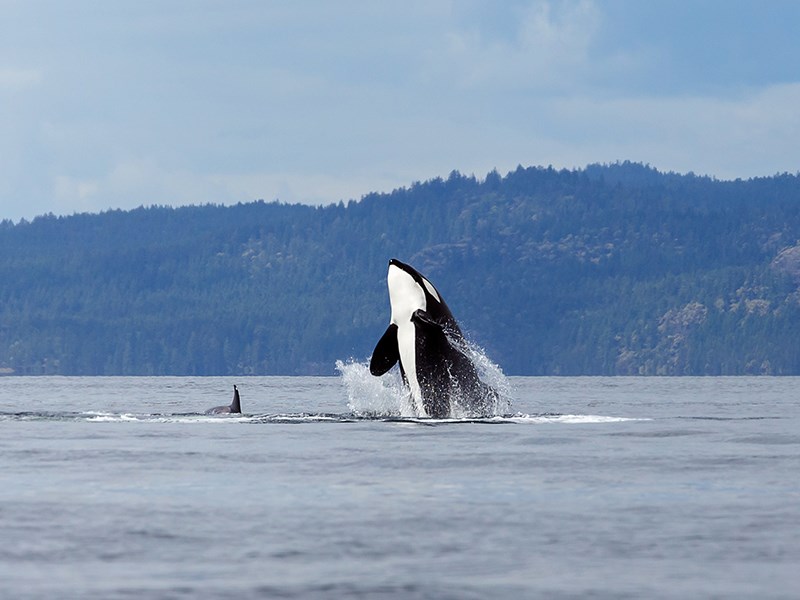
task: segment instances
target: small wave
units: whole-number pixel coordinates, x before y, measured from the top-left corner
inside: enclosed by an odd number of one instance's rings
[[[291,413],[287,414],[274,414],[256,415],[252,417],[251,422],[258,423],[317,423],[321,422],[332,423],[348,423],[363,419],[351,414],[342,414],[322,413],[318,414],[312,413]]]
[[[746,421],[769,420],[776,420],[784,418],[780,416],[749,416],[737,417],[715,416],[678,416],[677,419],[694,420],[721,421]]]
[[[91,414],[87,415],[85,420],[89,422],[125,422],[138,421],[142,420],[141,416],[132,414],[120,414],[104,413],[102,414]]]
[[[250,422],[254,417],[238,415],[221,415],[211,416],[195,413],[181,413],[171,414],[93,412],[34,412],[0,413],[0,421],[67,421],[95,423],[216,423]]]
[[[256,417],[249,415],[243,415],[239,414],[231,415],[227,414],[223,415],[209,415],[192,413],[188,414],[179,413],[177,414],[142,414],[134,415],[126,414],[103,416],[101,417],[86,419],[91,422],[133,422],[160,423],[213,424],[226,424],[247,423],[254,422]]]

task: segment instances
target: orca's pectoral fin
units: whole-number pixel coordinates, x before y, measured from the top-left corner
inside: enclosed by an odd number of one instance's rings
[[[419,309],[412,314],[411,320],[416,324],[421,325],[425,327],[432,327],[441,330],[443,329],[441,325],[436,321],[433,318],[429,313],[423,310]]]
[[[378,342],[374,350],[370,363],[370,373],[375,376],[380,376],[387,372],[399,359],[399,351],[397,339],[397,325],[391,323],[385,332]]]

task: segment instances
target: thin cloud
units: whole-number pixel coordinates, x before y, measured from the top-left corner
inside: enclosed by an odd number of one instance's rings
[[[650,163],[664,170],[691,171],[727,179],[765,175],[786,171],[798,172],[796,141],[800,135],[800,116],[795,107],[800,105],[800,83],[776,85],[743,93],[735,97],[699,96],[688,95],[671,97],[641,96],[603,98],[573,97],[551,105],[550,117],[555,121],[553,139],[561,138],[561,161],[568,155],[587,162],[631,159]]]
[[[576,77],[585,72],[591,62],[590,51],[600,27],[603,16],[592,1],[583,0],[576,2],[536,2],[516,8],[516,26],[501,36],[481,30],[480,24],[447,33],[447,58],[450,63],[445,70],[458,73],[461,84],[467,87],[492,86],[501,85],[505,87],[529,89],[560,88],[572,86]]]
[[[42,83],[43,76],[40,70],[27,68],[0,67],[0,90],[11,91],[13,92],[28,89],[37,86]]]
[[[792,3],[777,3],[770,11],[751,3],[608,1],[604,0],[414,1],[398,5],[363,1],[290,3],[240,2],[145,3],[122,0],[97,9],[94,3],[78,0],[68,3],[16,3],[0,24],[0,52],[8,62],[0,66],[0,196],[0,219],[141,205],[247,201],[258,198],[317,203],[359,198],[372,190],[387,190],[457,170],[482,176],[491,169],[510,170],[518,164],[574,167],[623,159],[647,162],[658,168],[737,178],[797,169],[799,163],[796,58],[800,58],[796,36],[798,8]]]

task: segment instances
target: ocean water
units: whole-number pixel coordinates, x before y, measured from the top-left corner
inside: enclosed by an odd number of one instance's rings
[[[353,364],[340,366],[339,377],[165,378],[0,378],[0,598],[313,598],[441,599],[612,598],[800,598],[800,378],[508,378],[506,390],[511,402],[492,417],[428,421],[408,413],[391,382],[377,384]],[[243,416],[203,416],[205,408],[230,402],[234,382],[241,392]]]

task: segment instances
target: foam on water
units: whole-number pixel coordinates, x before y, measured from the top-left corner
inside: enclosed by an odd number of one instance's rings
[[[86,421],[93,422],[125,422],[138,421],[142,420],[142,417],[134,414],[126,413],[119,414],[107,413],[82,413],[85,417]]]
[[[241,424],[293,424],[316,423],[351,423],[359,421],[368,421],[433,425],[462,424],[527,424],[531,425],[552,424],[589,424],[618,423],[632,421],[646,421],[651,419],[593,415],[559,414],[522,414],[486,416],[482,417],[456,416],[441,419],[421,418],[415,415],[401,414],[391,402],[386,402],[378,394],[369,405],[367,411],[363,407],[367,405],[362,402],[360,412],[354,411],[347,413],[285,413],[242,415],[210,415],[185,413],[171,414],[95,413],[51,412],[0,413],[0,421],[74,421],[101,424],[117,423],[210,424],[224,425]]]
[[[85,420],[89,422],[102,423],[125,422],[172,423],[234,423],[249,422],[253,421],[253,417],[237,415],[235,416],[209,416],[197,414],[138,414],[123,413],[115,414],[85,415]]]
[[[571,414],[567,415],[553,414],[535,415],[520,414],[503,418],[504,421],[525,424],[590,424],[615,423],[633,421],[648,421],[651,419],[592,415],[575,415]]]

